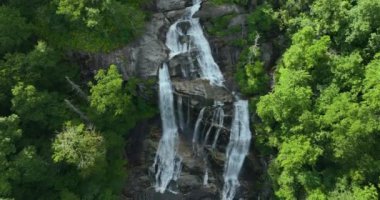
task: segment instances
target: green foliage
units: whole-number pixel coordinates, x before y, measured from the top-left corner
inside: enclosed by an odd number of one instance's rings
[[[247,95],[257,94],[261,94],[265,92],[268,88],[269,78],[265,71],[264,65],[260,60],[260,54],[259,50],[257,46],[251,46],[247,51],[243,53],[241,57],[242,57],[237,70],[235,77],[239,85],[242,92]]]
[[[75,75],[78,70],[74,64],[70,64],[62,58],[60,53],[47,46],[45,42],[39,42],[32,51],[26,54],[20,53],[8,54],[4,57],[4,61],[0,61],[0,84],[1,88],[0,99],[0,113],[7,113],[10,106],[11,98],[11,89],[19,82],[24,82],[25,84],[29,84],[41,89],[60,92],[67,92],[66,82],[64,76],[75,77]]]
[[[90,102],[91,106],[96,112],[94,116],[95,120],[99,120],[99,124],[106,126],[108,130],[115,130],[115,132],[120,132],[120,130],[126,131],[133,126],[139,119],[151,116],[154,112],[150,105],[146,104],[141,98],[137,96],[136,90],[138,82],[133,79],[129,80],[124,88],[121,74],[118,71],[116,65],[111,65],[107,71],[104,70],[100,70],[95,77],[96,84],[90,82],[90,93],[91,91]],[[111,121],[119,126],[109,126]],[[125,121],[126,117],[130,120]],[[105,119],[104,116],[108,116]]]
[[[65,124],[65,125],[61,133],[58,134],[54,141],[52,145],[53,151],[53,160],[56,162],[64,161],[70,164],[76,165],[78,169],[86,169],[95,165],[96,161],[100,159],[104,159],[105,150],[102,136],[98,134],[95,130],[86,129],[84,125],[80,124],[76,126],[69,122]]]
[[[118,48],[134,39],[143,30],[145,19],[145,14],[134,2],[126,3],[122,3],[119,1],[93,1],[83,0],[79,1],[61,0],[57,0],[57,7],[47,6],[41,9],[37,23],[39,27],[38,34],[45,38],[49,42],[57,46],[69,49],[80,50],[90,52],[107,52]],[[42,16],[52,16],[48,19]],[[56,11],[52,9],[57,9]]]
[[[113,65],[106,71],[100,70],[95,77],[96,82],[97,81],[96,85],[92,84],[90,92],[91,92],[91,106],[95,108],[99,113],[104,113],[107,111],[112,112],[115,116],[122,115],[126,109],[131,109],[127,106],[131,103],[131,97],[125,92],[123,92],[122,83],[123,82],[122,77],[119,73],[115,65]]]
[[[266,96],[262,96],[257,106],[258,108],[257,113],[258,111],[259,116],[263,119],[265,123],[273,123],[274,121],[283,122],[296,122],[299,116],[301,116],[303,111],[310,109],[311,103],[312,90],[307,83],[310,79],[310,75],[306,72],[302,70],[294,71],[296,70],[281,69],[280,71],[281,75],[279,80],[274,91]],[[286,132],[290,128],[284,125],[280,128]]]
[[[363,67],[362,63],[363,59],[362,58],[358,52],[355,52],[350,55],[346,56],[338,56],[334,59],[333,60],[334,64],[332,64],[332,68],[331,70],[334,76],[334,80],[333,81],[335,84],[340,86],[340,88],[348,90],[355,90],[359,91],[362,84],[363,74]]]
[[[374,200],[378,199],[378,195],[376,189],[373,185],[369,185],[371,186],[366,186],[362,188],[358,187],[354,187],[353,189],[344,191],[334,191],[329,197],[330,199],[343,200]]]
[[[321,34],[328,34],[334,36],[339,36],[341,37],[347,27],[348,23],[348,12],[351,7],[350,1],[346,0],[321,0],[315,1],[312,5],[311,10],[314,22],[317,32]],[[338,41],[341,42],[343,41]]]
[[[210,23],[211,21],[212,26],[211,26],[206,30],[211,34],[220,37],[226,36],[231,34],[234,33],[239,33],[239,32],[241,28],[239,27],[228,27],[229,23],[232,18],[236,16],[237,15],[225,15],[211,20]]]
[[[281,27],[291,39],[291,43],[278,61],[274,89],[269,94],[262,96],[257,104],[257,113],[261,120],[255,126],[258,133],[257,144],[265,153],[277,156],[270,164],[269,173],[274,183],[275,195],[280,199],[378,199],[380,169],[379,164],[378,146],[380,129],[379,121],[380,105],[380,83],[378,47],[378,1],[358,0],[360,1],[315,0],[311,1],[281,1],[273,6]],[[272,14],[267,20],[274,19]],[[270,32],[264,34],[270,37]]]
[[[19,115],[22,119],[24,124],[24,128],[40,127],[41,128],[48,128],[48,130],[53,130],[58,128],[63,122],[65,118],[65,111],[62,101],[57,93],[40,92],[32,85],[25,85],[24,83],[20,83],[12,89],[13,98],[12,101],[12,110]]]
[[[31,32],[31,25],[27,24],[26,19],[21,16],[18,10],[8,7],[4,6],[0,6],[0,56],[5,54],[11,52],[15,51],[17,47],[21,46],[22,43],[30,36]]]
[[[276,20],[276,15],[273,10],[269,4],[263,4],[259,6],[247,17],[248,27],[248,33],[249,31],[248,39],[250,43],[251,43],[255,42],[256,38],[260,36],[268,38],[272,36],[272,33],[278,31],[276,24],[277,18]]]
[[[89,27],[93,27],[97,25],[103,13],[110,9],[111,1],[107,0],[98,1],[82,0],[76,1],[78,0],[57,0],[58,7],[57,10],[57,14],[62,14],[68,16],[70,20],[83,20],[85,24]]]
[[[21,130],[18,126],[19,122],[19,118],[15,115],[12,115],[8,117],[0,117],[0,175],[1,173],[0,180],[0,198],[4,198],[11,197],[12,186],[9,179],[14,178],[16,175],[10,159],[11,155],[12,157],[16,152],[16,142],[21,136]]]
[[[242,92],[250,98],[251,110],[256,110],[258,115],[253,125],[257,136],[254,145],[262,155],[272,158],[268,173],[272,180],[275,195],[280,199],[378,199],[380,170],[379,141],[380,125],[379,121],[380,109],[380,2],[371,0],[284,0],[276,1],[212,0],[216,4],[233,3],[247,8],[247,26],[231,26],[230,22],[236,15],[227,15],[210,21],[211,27],[208,32],[214,36],[225,37],[240,34],[231,44],[246,49],[237,65],[236,78]],[[0,131],[0,198],[29,199],[117,199],[123,186],[126,162],[123,156],[124,137],[139,120],[153,115],[155,111],[140,94],[149,81],[135,79],[123,80],[115,65],[106,70],[100,70],[91,84],[82,88],[90,94],[87,103],[69,89],[65,76],[82,86],[78,80],[78,67],[68,56],[78,52],[109,52],[128,43],[141,33],[147,14],[140,8],[149,1],[87,0],[28,0],[8,0],[2,2],[0,8],[0,116]],[[262,43],[273,44],[274,56],[281,55],[275,66],[264,66],[259,48]],[[269,90],[267,71],[274,71],[274,87],[268,94],[258,97]],[[83,125],[83,120],[97,129],[90,129]],[[66,107],[64,99],[72,103],[71,107]],[[60,133],[55,133],[68,121]],[[247,36],[242,34],[246,28],[248,32]],[[68,113],[69,108],[77,113]]]
[[[325,70],[330,67],[329,64],[329,54],[328,50],[330,42],[330,38],[328,36],[324,36],[319,39],[315,39],[316,34],[313,28],[308,26],[293,35],[292,40],[292,46],[284,53],[282,61],[285,69],[286,68],[297,70],[308,70],[314,81],[322,84],[329,80],[331,76],[329,70]]]
[[[110,73],[99,74],[89,89],[81,84],[83,80],[78,79],[80,70],[74,55],[80,51],[82,55],[91,52],[106,52],[125,45],[141,33],[147,14],[140,8],[151,1],[125,1],[109,0],[105,1],[35,0],[7,0],[0,3],[0,116],[0,124],[0,199],[119,199],[126,175],[125,169],[126,161],[124,155],[125,138],[123,138],[138,120],[151,116],[155,111],[152,107],[143,101],[139,93],[140,81],[133,79],[123,82],[115,67],[111,67]],[[84,91],[80,97],[72,90],[65,77]],[[63,131],[55,133],[63,127]],[[87,98],[86,93],[92,93]],[[68,121],[72,122],[64,125]]]
[[[368,0],[359,0],[357,5],[352,8],[349,12],[350,20],[350,28],[347,32],[347,36],[346,41],[360,47],[365,47],[368,43],[369,37],[376,37],[370,34],[376,34],[376,35],[380,34],[378,28],[380,25],[380,13],[379,15],[380,7],[380,2],[376,1]],[[377,52],[372,52],[375,53]]]
[[[363,97],[365,101],[366,106],[372,114],[377,115],[380,110],[380,104],[379,100],[380,96],[380,57],[378,57],[372,61],[366,66],[365,71],[365,77],[363,85],[364,85],[364,93]]]

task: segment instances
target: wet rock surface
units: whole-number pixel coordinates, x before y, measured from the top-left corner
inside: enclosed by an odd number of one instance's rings
[[[234,13],[236,14],[245,12],[244,11],[244,9],[236,5],[229,4],[221,5],[215,5],[211,3],[207,2],[202,5],[204,7],[193,16],[199,18],[200,18],[203,20],[209,19],[211,18],[215,18],[230,14]]]
[[[94,75],[98,69],[106,68],[113,64],[118,66],[123,76],[126,80],[133,76],[142,78],[153,77],[157,76],[157,70],[167,59],[169,51],[164,42],[166,30],[170,23],[163,13],[154,13],[152,16],[150,21],[146,24],[145,30],[141,36],[133,42],[122,48],[107,54],[105,53],[78,53],[75,58],[79,60],[84,60],[83,71],[89,71]]]
[[[186,7],[191,5],[192,4],[192,0],[157,0],[156,3],[157,7],[159,11],[169,11],[173,10],[184,9]]]
[[[186,137],[185,133],[181,133],[180,147],[179,149],[182,160],[182,172],[179,178],[175,183],[174,181],[169,185],[169,189],[163,194],[159,193],[154,190],[154,173],[152,167],[154,160],[155,154],[161,134],[160,121],[159,116],[154,117],[156,118],[141,123],[131,132],[146,131],[139,139],[139,141],[135,141],[128,146],[130,150],[130,155],[139,155],[139,162],[133,162],[129,163],[128,176],[127,183],[123,192],[122,199],[129,200],[181,200],[204,200],[209,199],[213,200],[219,199],[218,193],[219,186],[212,172],[210,173],[210,177],[207,185],[205,186],[203,181],[204,175],[204,161],[199,157],[195,156],[192,150],[191,144]],[[145,125],[149,123],[149,127]]]
[[[197,99],[201,101],[219,101],[228,103],[232,103],[233,101],[233,97],[229,91],[226,88],[218,86],[214,86],[210,85],[209,81],[200,79],[196,79],[194,80],[173,80],[172,83],[175,90],[175,93],[177,93],[181,95],[189,96],[193,99]]]
[[[197,49],[193,49],[190,53],[179,54],[169,61],[169,50],[165,44],[166,33],[170,25],[184,13],[185,7],[191,5],[191,0],[156,0],[154,11],[150,20],[147,24],[144,33],[134,42],[123,48],[107,54],[81,54],[82,57],[86,57],[86,66],[94,73],[101,68],[105,68],[112,64],[116,64],[127,81],[130,77],[149,78],[157,78],[157,72],[164,62],[168,62],[175,96],[183,98],[183,108],[186,126],[184,130],[180,130],[179,154],[182,158],[182,173],[177,181],[170,183],[169,188],[164,194],[158,193],[154,190],[154,172],[152,168],[158,144],[162,134],[161,123],[159,116],[139,124],[129,133],[128,144],[126,151],[128,159],[128,177],[121,199],[132,200],[215,200],[220,199],[220,193],[223,188],[223,173],[225,158],[226,145],[229,139],[229,126],[222,127],[220,138],[215,148],[211,149],[211,144],[206,144],[203,151],[195,155],[191,140],[195,123],[201,108],[207,106],[205,119],[202,123],[203,129],[211,124],[211,120],[213,113],[213,105],[215,101],[224,102],[223,108],[226,114],[225,124],[231,124],[234,98],[230,91],[237,89],[233,76],[241,49],[230,45],[228,41],[234,40],[234,36],[217,37],[205,34],[210,43],[213,56],[223,73],[226,87],[212,86],[209,81],[200,79],[197,73],[188,69],[197,68],[196,59]],[[234,5],[215,6],[205,1],[195,17],[200,17],[203,26],[207,28],[211,24],[206,20],[233,13],[237,15],[229,21],[229,26],[246,26],[246,17],[243,9]],[[252,187],[253,176],[241,181],[241,187],[235,199],[253,199],[256,194],[248,192]],[[256,170],[261,167],[257,158],[252,159],[246,159],[245,168],[254,166]],[[189,26],[188,21],[177,25],[185,34]],[[209,169],[207,184],[204,184],[205,168]],[[180,39],[184,43],[190,43],[191,38],[185,36]],[[252,176],[255,174],[246,173],[245,176]],[[269,62],[269,54],[265,57]],[[269,45],[264,48],[270,49]],[[189,77],[184,77],[186,73]],[[213,132],[210,137],[214,137]]]

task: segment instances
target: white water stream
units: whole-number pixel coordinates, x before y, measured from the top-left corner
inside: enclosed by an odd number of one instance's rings
[[[193,16],[200,8],[202,0],[193,0],[193,6],[187,8],[183,16],[170,26],[166,36],[166,46],[170,49],[169,60],[180,54],[186,54],[190,55],[191,52],[196,52],[197,65],[192,65],[192,68],[197,68],[197,77],[210,81],[210,84],[216,86],[223,86],[224,78],[212,55],[210,46],[204,35],[198,18],[193,18]],[[173,94],[168,67],[165,63],[159,71],[160,107],[163,130],[163,134],[158,147],[154,164],[156,171],[156,180],[155,187],[156,191],[163,193],[167,188],[171,180],[177,180],[181,171],[181,158],[177,155],[178,137],[178,128],[176,123],[173,99]],[[249,126],[248,102],[240,100],[234,103],[234,112],[229,143],[227,147],[226,156],[225,170],[223,175],[224,179],[224,183],[222,195],[222,200],[232,200],[236,193],[239,183],[238,177],[245,158],[248,153],[251,137]],[[214,138],[211,144],[213,149],[215,148],[222,128],[224,123],[224,117],[223,103],[214,108],[210,126],[205,135],[205,140],[203,146],[207,144],[212,127],[216,127]],[[200,128],[205,112],[206,106],[200,112],[194,128],[193,139],[193,150],[197,150],[198,146],[200,132]],[[184,129],[184,123],[182,107],[182,98],[178,98],[177,103],[178,110],[177,112],[179,125],[182,130]],[[209,169],[205,168],[204,183],[207,186],[209,174]],[[186,79],[189,75],[185,73],[196,69],[182,70],[183,75]],[[187,42],[182,42],[184,37],[190,38]],[[185,26],[178,26],[182,23],[187,24],[187,28],[182,28]]]
[[[166,45],[170,50],[170,54],[169,59],[170,59],[179,54],[185,53],[189,53],[193,50],[197,51],[197,59],[200,70],[199,73],[200,78],[204,79],[209,80],[212,85],[223,86],[224,78],[221,72],[212,55],[211,49],[209,44],[203,33],[203,31],[199,22],[199,18],[193,18],[193,16],[200,8],[202,0],[193,0],[193,6],[187,8],[184,15],[178,20],[170,26],[166,36]],[[189,28],[186,33],[177,25],[181,23],[189,23]],[[185,36],[185,35],[189,37],[191,42],[186,43],[181,41],[181,38]]]
[[[251,138],[251,134],[249,126],[249,122],[248,101],[240,100],[234,103],[234,112],[232,125],[231,130],[229,143],[227,147],[226,154],[227,159],[225,164],[224,173],[224,185],[222,195],[222,200],[232,200],[236,194],[236,190],[240,184],[238,179],[239,173],[241,169],[245,158],[249,151],[250,142]]]
[[[176,180],[180,174],[181,166],[181,158],[177,155],[178,137],[178,129],[176,124],[174,108],[174,104],[172,87],[169,73],[167,64],[163,64],[162,68],[159,69],[159,99],[160,109],[162,124],[163,133],[156,154],[155,160],[153,166],[156,170],[155,178],[156,178],[155,188],[157,192],[163,193],[165,191],[171,180]]]

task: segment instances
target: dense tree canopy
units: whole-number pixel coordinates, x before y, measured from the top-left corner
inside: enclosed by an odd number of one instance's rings
[[[263,35],[258,44],[286,35],[290,40],[282,46],[284,52],[276,63],[273,89],[267,94],[252,102],[259,118],[254,125],[257,135],[256,144],[263,154],[274,156],[268,172],[274,185],[274,195],[280,199],[378,199],[380,171],[379,165],[380,158],[378,152],[380,128],[379,117],[379,89],[380,89],[378,28],[380,8],[379,1],[361,0],[356,1],[315,0],[311,1],[280,1],[269,4],[273,9],[274,15],[268,16],[266,20],[273,20],[281,30],[278,34],[265,30],[254,30]],[[247,76],[237,76],[239,83],[243,83],[242,92],[248,95],[257,94],[258,88],[246,87],[261,76]],[[242,68],[249,71],[249,65]],[[251,99],[257,99],[256,95]],[[257,16],[254,21],[261,17]]]
[[[269,176],[274,199],[315,199],[368,200],[380,198],[380,36],[380,0],[210,0],[216,4],[237,4],[246,10],[247,24],[240,29],[248,30],[245,38],[234,45],[243,50],[236,68],[235,77],[242,93],[250,99],[255,139],[254,150],[269,161],[269,169],[264,176],[251,178],[261,181]],[[142,8],[149,0],[2,0],[0,4],[0,199],[118,199],[126,174],[123,153],[126,133],[140,120],[152,116],[156,110],[139,95],[141,84],[151,84],[148,80],[142,82],[134,78],[124,81],[116,65],[106,66],[93,77],[81,77],[79,64],[72,58],[72,54],[105,53],[127,44],[140,34],[150,13]],[[216,26],[207,31],[219,37],[236,32],[235,27],[228,29],[232,15],[226,15],[211,21]],[[264,60],[263,44],[272,44],[276,59],[269,63]]]
[[[0,2],[0,199],[118,199],[125,176],[125,158],[123,158],[124,137],[138,120],[151,116],[154,111],[151,106],[141,101],[136,95],[136,80],[124,83],[116,67],[111,67],[109,71],[100,71],[92,84],[84,84],[80,77],[80,69],[77,63],[70,55],[74,52],[106,52],[127,44],[139,33],[144,24],[146,13],[142,9],[143,4],[149,1],[108,1],[33,0],[8,0]],[[136,112],[141,114],[130,115],[125,112]],[[121,123],[120,115],[124,115],[123,121],[128,123]],[[72,90],[74,84],[76,90]],[[79,96],[77,90],[81,91]]]

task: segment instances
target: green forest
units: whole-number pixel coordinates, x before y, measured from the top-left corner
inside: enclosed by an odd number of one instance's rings
[[[88,82],[81,77],[78,63],[69,57],[69,52],[108,52],[130,42],[142,29],[148,14],[142,11],[144,1],[114,1],[70,0],[8,0],[0,2],[0,149],[0,199],[64,199],[68,200],[83,199],[118,199],[126,176],[126,162],[124,154],[125,136],[138,120],[148,117],[156,113],[156,109],[142,100],[135,92],[137,80],[132,80],[123,85],[123,80],[116,66],[110,66],[108,70],[100,70],[92,80]]]
[[[275,195],[279,199],[324,199],[359,200],[379,198],[380,158],[379,150],[380,130],[380,0],[310,0],[300,1],[291,0],[287,1],[266,1],[253,10],[249,17],[250,34],[261,35],[260,40],[270,40],[275,41],[280,37],[286,37],[285,45],[277,44],[281,52],[273,70],[275,74],[273,89],[262,82],[267,79],[257,46],[250,46],[246,56],[242,57],[237,76],[242,91],[251,96],[251,106],[257,115],[254,126],[256,137],[255,144],[261,153],[274,157],[271,163],[267,174],[261,178],[271,178]]]
[[[242,49],[234,77],[244,95],[250,99],[250,110],[255,119],[251,125],[254,136],[254,152],[271,159],[268,171],[260,177],[250,177],[251,179],[270,180],[274,199],[347,200],[371,200],[380,198],[380,6],[380,0],[208,0],[215,4],[236,4],[247,10],[247,22],[248,34],[244,41],[238,41],[234,44]],[[70,56],[73,52],[107,53],[133,42],[144,30],[144,26],[151,18],[149,7],[153,0],[1,0],[0,5],[0,199],[61,199],[65,200],[86,199],[119,199],[128,171],[128,162],[124,155],[127,133],[140,121],[158,114],[158,109],[154,102],[146,100],[136,89],[138,84],[152,85],[152,81],[133,78],[125,82],[117,66],[111,65],[90,78],[81,76],[79,63]],[[276,61],[269,69],[264,66],[259,45],[268,41],[273,42],[278,53]],[[217,23],[223,31],[232,31],[223,29],[223,15]]]

